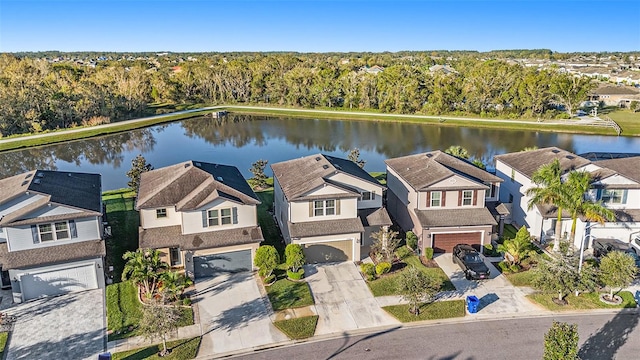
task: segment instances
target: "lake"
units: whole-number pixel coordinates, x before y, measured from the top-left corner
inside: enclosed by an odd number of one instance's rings
[[[197,118],[102,137],[28,149],[0,153],[0,177],[5,177],[36,169],[102,173],[103,191],[125,187],[128,180],[125,174],[131,166],[131,160],[140,153],[156,168],[162,167],[191,159],[237,166],[246,178],[252,177],[249,168],[257,159],[267,159],[270,164],[321,152],[327,154],[346,158],[351,148],[359,148],[367,171],[385,171],[384,159],[439,149],[443,150],[452,145],[462,145],[473,156],[491,165],[494,155],[521,150],[525,147],[540,147],[557,146],[578,154],[588,152],[640,152],[640,138],[525,131],[451,127],[383,121],[347,121],[240,115],[230,114],[223,119]],[[272,175],[269,167],[266,174]]]

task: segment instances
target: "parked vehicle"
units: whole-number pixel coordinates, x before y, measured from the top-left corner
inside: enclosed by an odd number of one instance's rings
[[[636,235],[631,241],[629,245],[632,250],[633,251],[637,254],[640,255],[640,235]]]
[[[458,244],[453,249],[453,262],[459,265],[465,274],[465,277],[469,280],[473,280],[488,279],[490,275],[490,271],[477,251],[471,246],[467,244]]]
[[[595,239],[593,243],[593,252],[595,259],[599,259],[612,251],[620,251],[628,254],[634,258],[636,264],[640,269],[640,257],[637,253],[635,249],[627,243],[614,239]]]

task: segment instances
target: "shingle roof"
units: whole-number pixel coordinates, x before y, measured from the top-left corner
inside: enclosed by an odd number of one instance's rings
[[[528,151],[524,151],[499,155],[494,158],[502,162],[531,179],[534,172],[542,166],[551,163],[554,159],[558,159],[563,172],[567,172],[571,170],[580,168],[592,162],[565,150],[555,147],[544,148]]]
[[[640,156],[634,156],[636,157],[620,158],[618,159],[602,160],[595,162],[596,165],[612,170],[619,174],[636,182],[640,184]]]
[[[301,197],[306,193],[324,184],[329,184],[336,185],[336,183],[328,179],[329,176],[339,172],[347,174],[376,185],[381,186],[378,181],[352,161],[321,154],[319,154],[277,163],[271,165],[274,175],[288,200],[293,200]],[[358,193],[353,190],[350,190],[355,194]]]
[[[496,216],[499,215],[507,215],[510,213],[507,207],[502,203],[498,201],[485,201],[485,205],[492,215]]]
[[[152,208],[167,206],[176,206],[177,211],[194,210],[203,206],[220,197],[245,204],[260,204],[259,199],[236,167],[232,166],[193,161],[189,161],[146,172],[141,175],[137,204],[137,209]]]
[[[263,237],[260,226],[229,229],[189,234],[182,234],[180,225],[175,226],[145,229],[139,228],[139,248],[146,248],[179,247],[184,250],[194,250],[205,249],[256,243],[263,241]]]
[[[391,226],[392,222],[386,208],[373,208],[371,209],[362,209],[358,210],[358,216],[362,222],[363,226]]]
[[[32,249],[8,252],[6,243],[0,244],[0,259],[3,269],[13,269],[59,263],[77,260],[93,258],[104,256],[106,255],[104,240],[93,240],[91,241],[83,241],[62,245],[44,246]]]
[[[496,221],[487,208],[470,208],[468,209],[449,209],[427,210],[414,210],[423,228],[424,227],[438,227],[461,226],[495,225],[497,225]]]
[[[640,92],[631,87],[621,86],[605,86],[597,89],[593,90],[593,94],[600,95],[636,95],[640,93]]]
[[[480,183],[479,187],[486,188],[482,183],[487,182],[502,182],[502,179],[476,166],[469,162],[447,154],[438,150],[430,152],[412,155],[396,158],[386,160],[385,163],[416,190],[422,190],[431,185],[455,175],[459,175],[475,182]]]
[[[315,221],[311,222],[291,223],[288,224],[290,236],[293,238],[301,238],[314,236],[346,234],[353,233],[360,233],[364,232],[364,228],[359,218],[354,218],[350,219],[328,220]]]
[[[50,202],[100,213],[102,212],[101,205],[101,175],[84,173],[37,170],[18,175],[0,180],[0,204],[18,196],[28,191],[48,196]]]

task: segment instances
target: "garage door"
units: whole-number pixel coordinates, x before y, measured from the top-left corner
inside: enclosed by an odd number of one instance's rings
[[[434,238],[433,243],[434,252],[445,252],[450,253],[455,245],[459,244],[480,245],[481,243],[481,232],[473,232],[471,233],[461,233],[439,234],[433,234]]]
[[[250,271],[252,269],[251,256],[251,249],[236,251],[217,254],[196,256],[193,258],[194,262],[194,274],[196,278],[209,277],[215,276],[222,273],[234,273],[246,271]]]
[[[337,241],[327,242],[308,244],[304,244],[304,252],[307,263],[320,263],[339,262],[348,261],[353,259],[352,247],[353,241],[351,240],[346,240],[342,241]]]
[[[96,265],[92,264],[83,266],[49,271],[45,272],[30,274],[25,274],[21,276],[21,287],[23,295],[25,301],[31,299],[46,296],[50,296],[85,290],[98,288],[95,266]]]

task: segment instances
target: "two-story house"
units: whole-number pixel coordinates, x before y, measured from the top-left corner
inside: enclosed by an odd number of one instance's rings
[[[105,282],[103,257],[105,256],[105,246],[103,237],[101,189],[101,175],[93,174],[36,170],[0,180],[0,263],[2,267],[2,286],[11,285],[14,303],[42,297],[105,287]]]
[[[451,252],[456,244],[464,243],[480,247],[490,243],[492,234],[496,232],[497,220],[485,203],[491,202],[494,209],[502,179],[466,161],[440,151],[433,151],[386,160],[387,168],[387,207],[391,215],[405,231],[412,230],[419,238],[419,249],[433,248],[435,252]]]
[[[165,261],[172,267],[185,269],[188,276],[196,279],[226,272],[252,271],[255,252],[263,238],[257,217],[257,206],[260,201],[238,169],[232,166],[193,161],[187,161],[182,163],[146,172],[141,175],[136,207],[140,215],[139,248],[160,249]]]
[[[572,170],[590,172],[593,180],[591,188],[585,196],[593,201],[598,201],[615,212],[616,220],[604,224],[590,223],[583,217],[577,218],[575,246],[580,248],[580,242],[585,241],[584,246],[589,247],[594,237],[614,238],[628,242],[632,235],[640,232],[640,174],[637,169],[640,165],[640,156],[634,156],[617,159],[591,161],[586,158],[556,147],[551,147],[529,151],[506,154],[495,156],[496,174],[504,180],[500,193],[500,200],[505,203],[512,203],[512,220],[516,226],[525,226],[529,228],[532,235],[544,242],[549,242],[556,237],[555,231],[557,220],[557,209],[554,205],[535,204],[529,209],[530,196],[525,195],[528,189],[536,186],[531,180],[534,172],[542,166],[550,163],[557,159],[564,174]],[[571,216],[567,211],[563,211],[560,238],[568,238],[571,228]]]
[[[388,214],[383,206],[383,192],[385,188],[378,181],[352,161],[321,154],[277,163],[271,165],[274,175],[274,211],[277,222],[287,243],[296,243],[302,245],[308,263],[320,263],[346,261],[357,261],[368,255],[368,249],[372,242],[371,233],[392,224]]]

